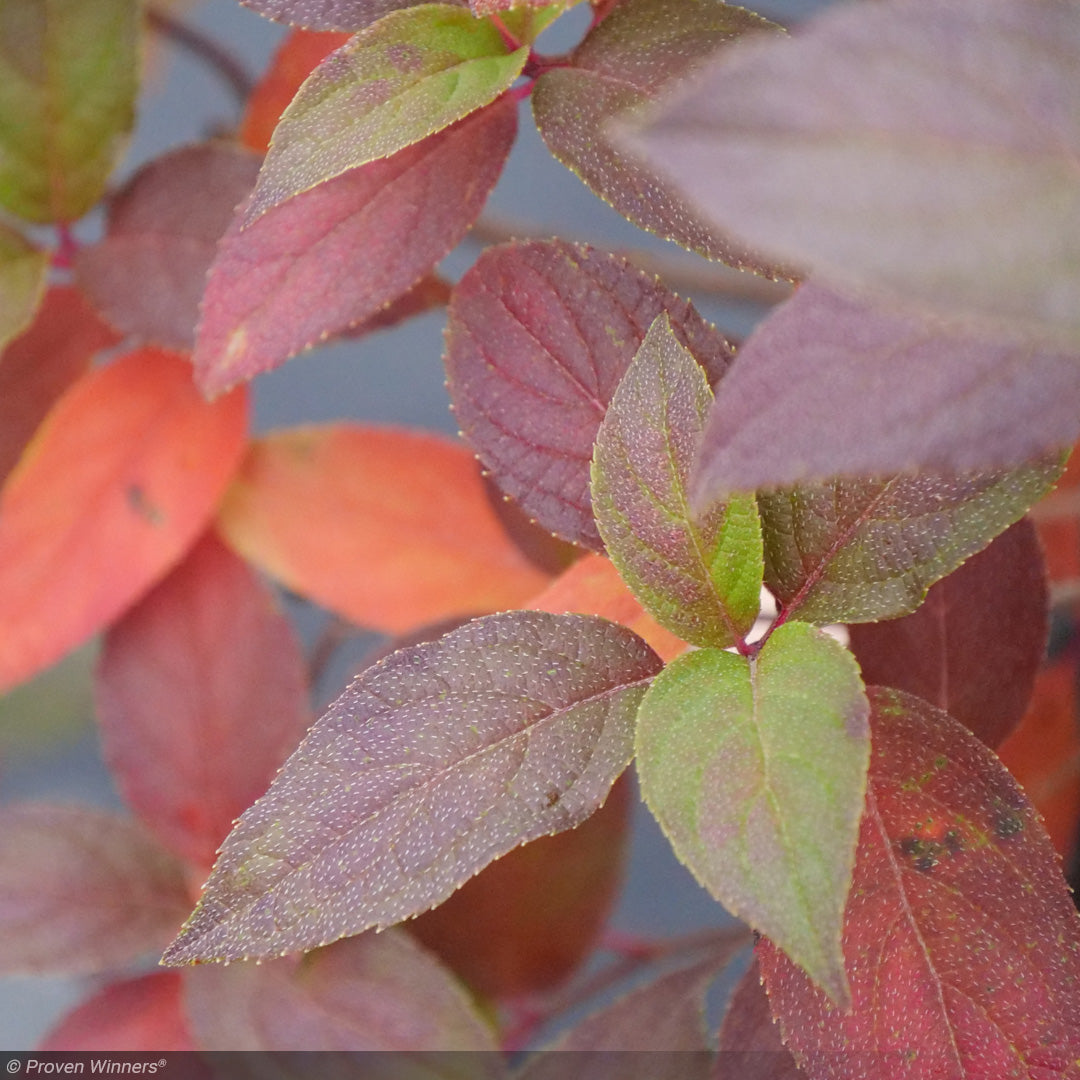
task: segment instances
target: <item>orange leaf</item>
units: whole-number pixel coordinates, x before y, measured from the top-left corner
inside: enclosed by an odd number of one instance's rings
[[[175,564],[209,520],[241,456],[246,436],[247,407],[245,394],[235,394],[209,405],[193,387],[190,365],[176,354],[141,348],[83,376],[57,401],[0,493],[0,688],[7,688],[35,674],[113,620]]]
[[[529,563],[503,531],[485,492],[477,465],[466,448],[443,437],[398,429],[339,424],[285,429],[255,441],[222,507],[219,522],[223,536],[245,557],[294,590],[364,626],[393,634],[448,617],[516,607],[544,586],[547,576]]]

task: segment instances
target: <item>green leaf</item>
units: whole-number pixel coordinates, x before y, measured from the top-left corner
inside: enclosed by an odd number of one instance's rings
[[[1060,457],[1046,457],[1016,469],[952,475],[900,475],[883,478],[836,479],[828,483],[758,494],[765,542],[765,583],[779,602],[802,620],[815,623],[875,621],[914,612],[932,584],[953,571],[1015,521],[1049,490],[1062,471]]]
[[[0,7],[0,204],[30,222],[69,221],[81,216],[99,199],[133,119],[139,67],[137,51],[139,4],[134,0],[4,0]]]
[[[870,752],[867,700],[854,658],[834,639],[804,623],[788,623],[775,630],[755,660],[710,648],[679,657],[654,681],[638,713],[637,758],[643,796],[668,836],[678,857],[728,910],[773,939],[836,1002],[845,1002],[848,992],[841,948],[841,925],[852,874]]]
[[[690,513],[686,484],[700,445],[712,394],[704,370],[675,337],[666,313],[656,317],[615,393],[599,431],[593,455],[591,497],[596,523],[611,559],[640,602],[666,627],[692,644],[726,648],[742,638],[758,616],[762,573],[762,537],[756,506],[752,497],[738,497],[725,504],[713,504],[699,519]]]
[[[43,297],[49,261],[47,254],[33,247],[19,233],[0,224],[0,350],[2,350],[29,325]]]
[[[304,84],[280,121],[244,219],[247,226],[269,209],[348,170],[391,155],[456,122],[497,98],[519,76],[529,52],[527,46],[509,54],[498,31],[489,21],[476,19],[465,10],[445,4],[428,4],[388,14],[324,60]]]

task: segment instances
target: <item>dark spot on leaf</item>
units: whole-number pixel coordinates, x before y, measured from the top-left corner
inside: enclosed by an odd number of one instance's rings
[[[128,504],[134,512],[143,518],[150,524],[156,527],[162,526],[165,522],[165,516],[162,510],[148,499],[142,487],[137,484],[130,484],[127,489],[126,495]]]
[[[998,813],[995,817],[994,828],[995,835],[1002,840],[1010,838],[1024,830],[1024,820],[1018,813],[1006,810]]]

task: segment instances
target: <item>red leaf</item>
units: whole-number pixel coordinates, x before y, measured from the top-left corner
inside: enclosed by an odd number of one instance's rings
[[[0,687],[9,687],[34,674],[113,620],[174,564],[206,524],[239,460],[246,434],[246,397],[239,394],[209,406],[192,386],[189,364],[175,355],[147,349],[135,351],[84,376],[57,402],[0,493],[0,611],[5,612],[0,638]]]
[[[223,506],[219,523],[225,536],[238,551],[291,588],[360,624],[395,634],[452,616],[517,607],[549,580],[523,556],[502,529],[486,495],[476,464],[465,448],[439,436],[402,430],[344,425],[287,429],[256,440]]]
[[[46,1035],[37,1049],[51,1052],[96,1051],[147,1052],[190,1051],[196,1049],[183,1012],[181,999],[183,976],[174,972],[157,972],[135,979],[113,982],[70,1012]],[[184,1076],[188,1075],[186,1062]]]
[[[118,342],[118,337],[97,316],[77,289],[69,286],[54,286],[46,295],[32,325],[8,346],[0,358],[0,485],[15,465],[25,446],[57,398],[85,372],[94,353]]]
[[[931,587],[920,609],[901,619],[850,626],[850,641],[866,682],[890,686],[917,695],[959,720],[988,746],[997,747],[1024,716],[1044,654],[1047,631],[1047,590],[1037,536],[1031,522],[1022,519],[952,574]]]
[[[389,12],[418,5],[425,0],[240,0],[243,4],[268,18],[315,30],[357,31],[373,23]],[[455,6],[464,6],[467,0],[440,0]]]
[[[277,610],[274,597],[247,565],[211,535],[204,538],[171,573],[107,632],[97,676],[97,704],[106,758],[125,798],[170,849],[207,870],[236,817],[263,793],[310,723],[304,660],[287,619]]]
[[[369,318],[410,289],[458,243],[478,215],[503,166],[516,133],[517,117],[514,100],[507,95],[463,120],[391,156],[343,174],[285,202],[242,230],[238,214],[223,241],[208,281],[195,356],[196,374],[205,392],[215,394],[278,365],[301,350]]]
[[[1037,813],[994,755],[948,715],[900,691],[871,689],[873,758],[855,872],[845,918],[844,947],[853,1005],[849,1013],[838,1011],[776,947],[763,939],[757,952],[773,1008],[781,1022],[786,1042],[812,1080],[930,1078],[1002,1078],[1080,1077],[1080,921]]]

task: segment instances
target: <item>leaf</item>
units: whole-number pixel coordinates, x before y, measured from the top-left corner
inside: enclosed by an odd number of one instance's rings
[[[364,626],[394,634],[447,617],[518,606],[545,586],[548,578],[523,556],[502,529],[486,495],[475,463],[465,448],[439,435],[382,427],[340,424],[285,429],[255,440],[220,510],[219,525],[228,542],[241,554],[289,587]]]
[[[301,88],[276,129],[253,195],[242,213],[243,228],[249,226],[270,209],[352,169],[391,156],[494,102],[517,79],[528,55],[527,46],[508,55],[499,31],[487,20],[478,20],[458,7],[445,4],[428,4],[392,12],[325,59]]]
[[[47,253],[34,247],[16,231],[0,224],[0,350],[4,349],[31,323],[40,304],[46,287],[49,258]]]
[[[368,934],[338,943],[305,956],[276,959],[264,964],[236,964],[206,967],[187,973],[186,1004],[198,1042],[208,1050],[285,1051],[447,1051],[447,1061],[464,1051],[488,1051],[487,1057],[496,1059],[494,1038],[464,991],[440,964],[402,932],[394,930],[381,934]],[[482,1077],[498,1074],[475,1053],[467,1059]],[[353,1075],[367,1075],[362,1066]]]
[[[190,349],[194,342],[200,302],[218,242],[231,221],[236,206],[251,192],[259,168],[257,156],[226,142],[208,142],[182,147],[147,163],[109,202],[106,235],[99,243],[80,249],[75,263],[77,282],[96,307],[117,328],[144,341],[175,349]]]
[[[268,18],[313,30],[345,31],[354,32],[365,28],[391,12],[421,6],[427,0],[240,0],[243,4]],[[443,4],[466,6],[466,0],[442,0]]]
[[[717,52],[745,35],[781,29],[757,14],[713,0],[622,0],[587,36],[570,57],[569,63],[542,73],[531,96],[536,125],[553,155],[583,180],[598,195],[633,224],[704,255],[739,267],[759,270],[773,276],[778,273],[704,219],[657,166],[651,166],[624,152],[607,134],[612,118],[655,102]]]
[[[239,216],[226,233],[209,276],[194,360],[197,378],[205,392],[215,394],[274,366],[326,337],[377,315],[386,305],[405,294],[455,247],[477,216],[500,173],[516,132],[516,107],[505,98],[390,158],[345,174],[277,208],[242,232]]]
[[[637,765],[644,798],[680,857],[703,885],[735,915],[775,939],[837,1003],[847,999],[847,983],[840,948],[841,920],[850,883],[869,756],[868,707],[854,658],[833,639],[806,624],[786,623],[774,631],[755,660],[709,648],[675,659],[655,681],[642,704],[637,729]]]
[[[707,425],[701,460],[691,481],[692,495],[698,504],[724,499],[729,492],[778,487],[840,475],[879,475],[920,469],[950,473],[1019,464],[1049,450],[1071,445],[1080,434],[1080,366],[1075,358],[1009,344],[949,334],[924,321],[889,314],[806,283],[749,337],[719,392]]]
[[[368,928],[389,926],[438,904],[485,865],[527,840],[576,826],[595,811],[631,758],[633,718],[647,683],[661,665],[654,653],[631,632],[601,619],[511,611],[475,620],[434,642],[403,649],[362,674],[316,724],[263,798],[245,813],[226,842],[200,904],[162,960],[166,965],[260,956],[313,947]]]
[[[149,1052],[196,1050],[182,1010],[181,996],[183,976],[176,972],[155,972],[135,979],[112,982],[66,1015],[51,1029],[37,1049],[50,1052],[95,1051]],[[185,1063],[185,1075],[191,1065]]]
[[[61,394],[85,372],[94,354],[118,342],[118,336],[101,321],[78,290],[70,286],[53,286],[45,295],[30,327],[0,354],[0,485],[15,466],[25,447],[51,407]]]
[[[164,853],[136,823],[117,815],[84,807],[23,804],[0,809],[0,967],[5,975],[26,973],[73,974],[90,973],[128,962],[168,940],[189,904],[183,865]]]
[[[597,432],[616,388],[656,316],[666,310],[679,343],[691,351],[714,384],[732,361],[730,346],[691,306],[624,260],[587,247],[554,241],[506,244],[487,249],[456,286],[449,308],[445,366],[456,417],[465,435],[502,488],[547,530],[596,551],[601,545],[589,501],[589,465]]]
[[[599,431],[593,452],[591,497],[596,524],[612,561],[640,601],[660,622],[686,641],[702,646],[728,647],[743,639],[759,613],[762,576],[762,537],[756,504],[752,497],[737,497],[728,504],[715,504],[700,518],[690,512],[686,483],[698,452],[712,394],[703,370],[675,337],[665,314],[655,320],[613,397]]]
[[[713,60],[691,91],[654,115],[636,141],[651,162],[720,229],[728,227],[747,243],[843,284],[878,288],[952,318],[968,313],[1007,332],[1028,329],[1080,345],[1080,194],[1074,173],[1080,138],[1074,102],[1080,97],[1080,15],[1074,5],[1048,0],[1030,5],[1004,0],[943,0],[930,11],[895,1],[830,9],[793,40],[764,39]]]
[[[345,331],[345,336],[355,340],[380,331],[390,329],[414,317],[447,305],[452,293],[452,284],[436,273],[432,272],[422,278],[406,292],[364,321]]]
[[[234,821],[264,790],[310,725],[305,661],[290,624],[253,571],[211,534],[204,537],[173,571],[107,631],[96,679],[97,706],[106,760],[125,799],[166,846],[187,861],[208,868]]]
[[[1048,594],[1037,535],[1030,521],[1020,520],[960,568],[933,586],[918,610],[902,619],[850,627],[850,643],[866,682],[894,687],[923,698],[962,723],[988,746],[997,747],[1019,723],[1025,712],[1046,647]]]
[[[133,121],[139,69],[137,52],[140,9],[135,0],[4,0],[0,21],[0,205],[33,222],[68,221],[81,217],[98,200]]]
[[[616,898],[623,874],[632,805],[629,778],[626,773],[613,786],[605,804],[577,828],[534,840],[492,863],[437,907],[407,924],[411,933],[461,977],[477,994],[488,999],[511,998],[551,989],[564,980],[590,955]]]
[[[931,584],[953,571],[1017,519],[1049,489],[1060,472],[1060,462],[1045,457],[1020,468],[949,476],[922,474],[847,480],[762,494],[758,498],[765,538],[765,584],[786,610],[811,623],[860,622],[894,617],[917,609]]]
[[[133,351],[83,376],[57,401],[0,493],[0,610],[5,613],[0,635],[0,688],[5,689],[37,673],[116,618],[174,565],[206,525],[242,453],[246,431],[246,397],[236,394],[212,406],[203,401],[192,386],[189,365],[176,355],[146,349]]]
[[[844,949],[852,996],[851,1012],[837,1011],[772,944],[759,943],[758,956],[774,1013],[779,1016],[786,1042],[811,1080],[983,1077],[1078,1076],[1080,1053],[1080,922],[1053,851],[1031,805],[994,756],[960,724],[933,707],[897,690],[871,689],[873,758],[853,884],[845,917]]]

